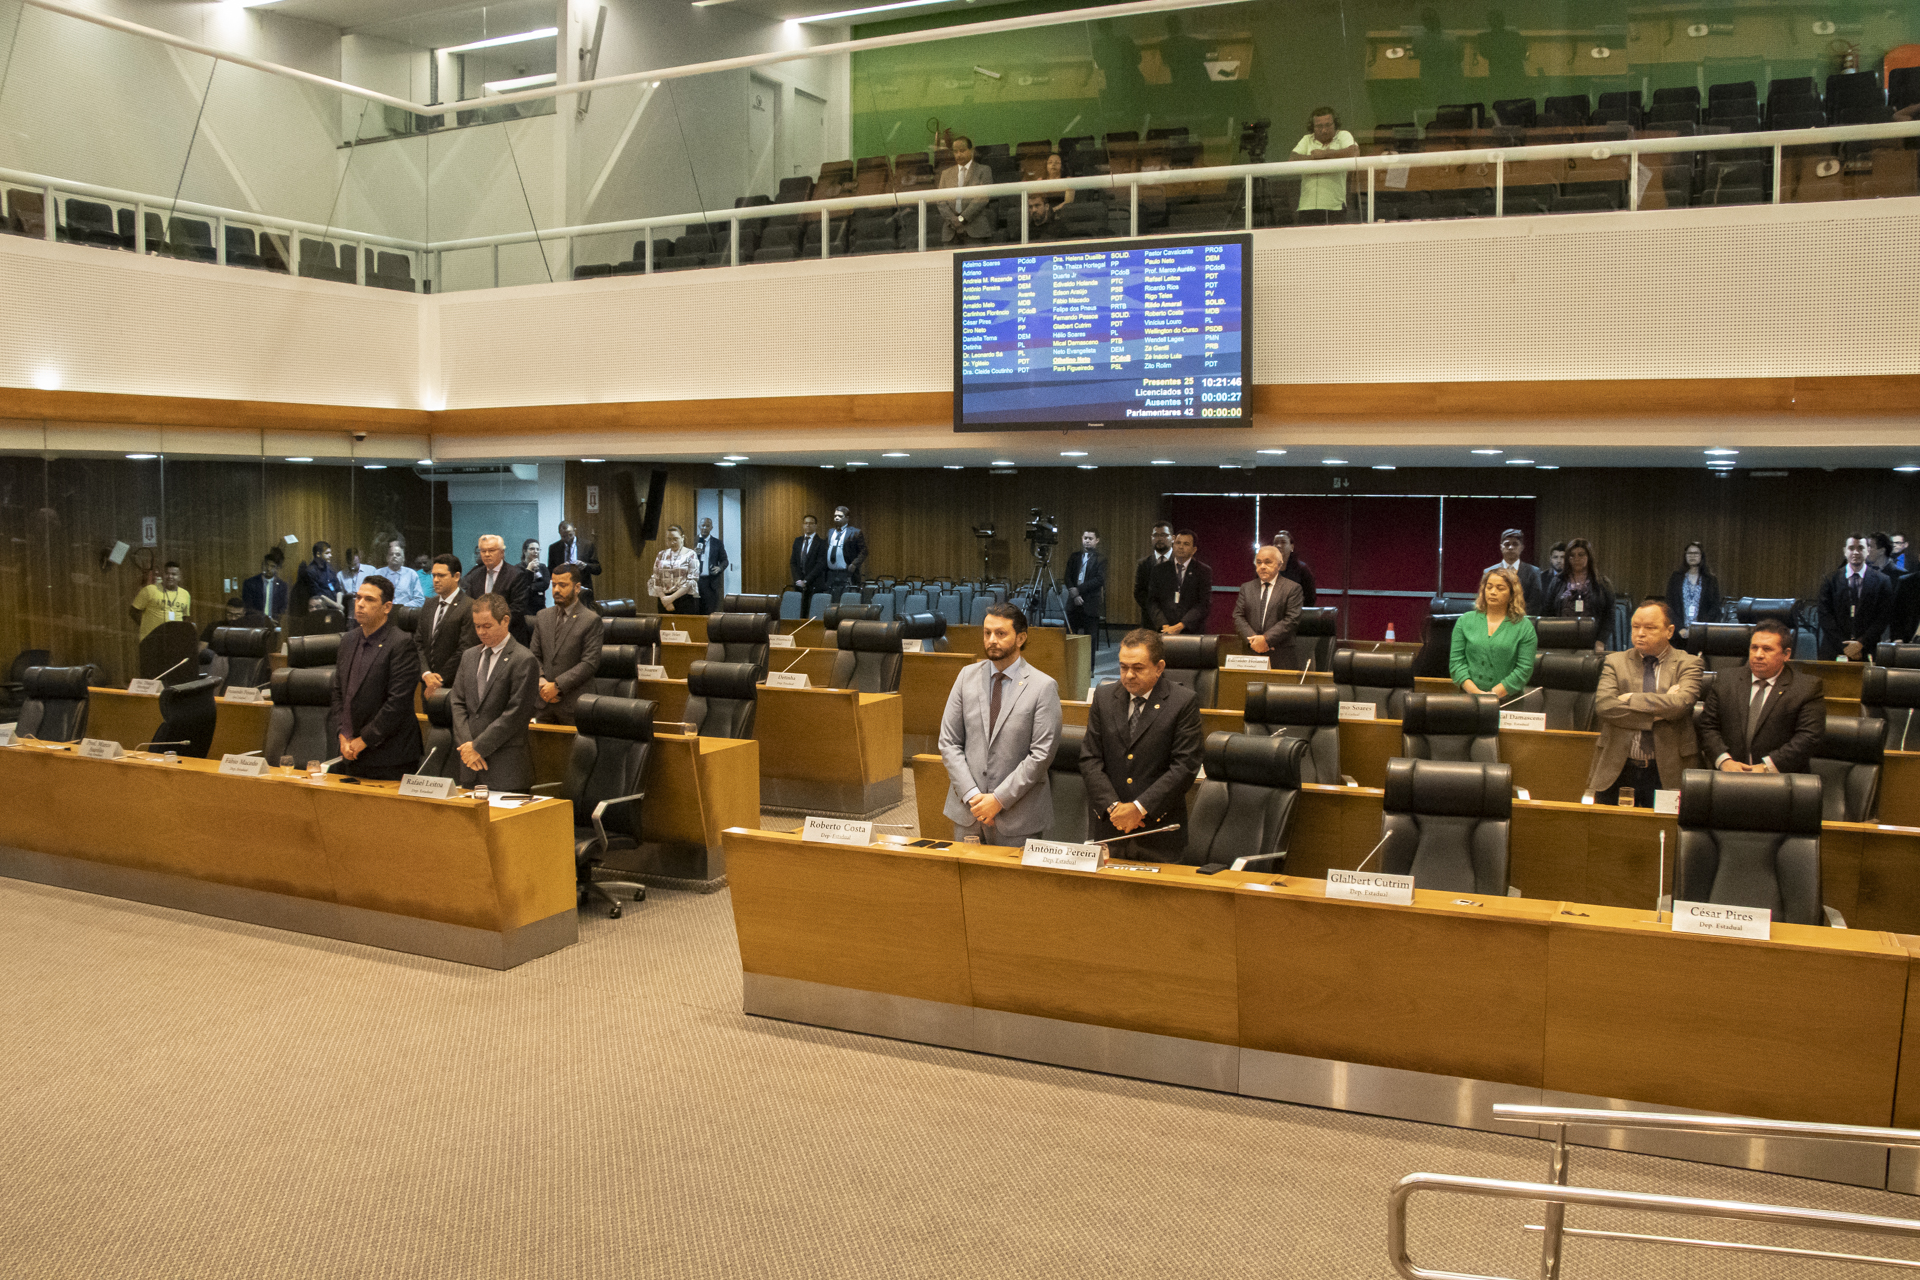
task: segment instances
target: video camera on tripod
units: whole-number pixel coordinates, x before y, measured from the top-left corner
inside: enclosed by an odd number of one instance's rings
[[[1045,559],[1049,550],[1059,542],[1057,517],[1043,514],[1041,508],[1031,508],[1030,517],[1023,535],[1030,544],[1036,558]]]

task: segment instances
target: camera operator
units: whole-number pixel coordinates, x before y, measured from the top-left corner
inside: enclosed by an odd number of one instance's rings
[[[1189,528],[1174,534],[1171,559],[1154,567],[1149,584],[1148,625],[1166,635],[1196,635],[1205,633],[1211,603],[1212,577],[1210,567],[1196,558],[1197,537]]]

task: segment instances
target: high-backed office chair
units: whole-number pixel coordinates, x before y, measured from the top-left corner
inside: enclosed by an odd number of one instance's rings
[[[592,604],[594,608],[604,619],[625,618],[635,618],[639,616],[637,602],[632,599],[621,598],[617,599],[597,600]]]
[[[966,617],[967,624],[971,626],[978,626],[984,623],[987,609],[995,603],[994,599],[989,595],[981,594],[974,597],[969,606]]]
[[[1204,777],[1195,790],[1189,810],[1184,862],[1190,865],[1228,864],[1238,870],[1279,871],[1284,867],[1290,826],[1301,782],[1301,769],[1310,752],[1307,743],[1297,738],[1216,732],[1208,735],[1203,748]]]
[[[414,607],[395,603],[390,608],[389,623],[408,635],[415,633],[421,610]]]
[[[865,605],[866,601],[861,590],[853,589],[841,593],[837,603],[843,608],[857,608]]]
[[[722,611],[731,614],[761,614],[769,620],[769,630],[778,619],[780,612],[780,596],[776,594],[730,594],[722,596]]]
[[[1300,767],[1301,783],[1337,785],[1341,782],[1338,725],[1339,692],[1331,685],[1253,683],[1247,687],[1244,723],[1247,734],[1259,736],[1288,736],[1307,742],[1309,750]]]
[[[1435,612],[1428,615],[1424,622],[1421,648],[1414,654],[1413,669],[1415,677],[1446,678],[1450,675],[1450,657],[1452,637],[1456,626],[1463,614]],[[1432,604],[1438,605],[1443,602],[1437,598]]]
[[[1403,756],[1411,759],[1499,763],[1500,698],[1486,694],[1431,694],[1415,692],[1408,696],[1403,714]]]
[[[287,667],[274,671],[270,683],[272,704],[262,754],[272,763],[291,756],[299,767],[312,761],[333,759],[338,753],[338,744],[329,737],[326,724],[331,698],[332,668],[301,668]]]
[[[155,731],[153,746],[161,750],[171,750],[184,757],[206,758],[214,735],[217,712],[215,698],[221,682],[218,677],[204,676],[197,679],[163,688],[158,698],[162,722]]]
[[[762,673],[749,663],[727,663],[696,661],[690,665],[688,676],[688,698],[683,715],[697,736],[736,739],[752,739],[757,706],[757,685]]]
[[[1057,735],[1055,753],[1049,765],[1049,785],[1054,815],[1043,835],[1046,840],[1072,843],[1084,843],[1090,831],[1091,815],[1085,782],[1079,764],[1085,725],[1062,725]]]
[[[806,612],[808,617],[815,618],[823,618],[827,609],[832,606],[832,598],[825,590],[814,592],[808,603]]]
[[[950,648],[947,638],[948,620],[939,614],[919,614],[900,619],[902,640],[920,640],[921,652],[945,652]]]
[[[878,605],[851,605],[837,604],[828,607],[823,616],[823,627],[828,634],[836,633],[841,622],[846,621],[879,621],[881,611]]]
[[[799,621],[802,616],[802,593],[796,590],[789,590],[782,593],[779,617],[782,621]]]
[[[1389,874],[1412,875],[1419,889],[1501,895],[1507,893],[1512,802],[1511,766],[1503,764],[1394,758],[1388,761],[1383,806],[1383,841],[1379,854],[1381,868]]]
[[[1825,821],[1870,822],[1877,815],[1878,789],[1883,770],[1888,730],[1887,721],[1877,718],[1828,716],[1823,736],[1810,757],[1809,770],[1820,779],[1822,788],[1822,816]]]
[[[271,673],[270,657],[278,642],[278,633],[273,627],[249,627],[217,626],[213,630],[208,649],[227,663],[222,688],[261,688],[266,686]]]
[[[837,653],[830,683],[835,689],[855,689],[869,693],[898,693],[903,661],[902,655],[903,623],[843,622],[836,632]]]
[[[453,740],[450,688],[443,687],[423,694],[422,703],[427,723],[424,735],[422,759],[413,772],[423,776],[438,778],[456,778],[457,745]]]
[[[1705,669],[1713,671],[1731,670],[1744,666],[1748,659],[1748,650],[1756,624],[1699,622],[1690,627],[1685,648],[1702,657]]]
[[[1920,643],[1911,643],[1883,642],[1876,646],[1873,657],[1874,663],[1880,667],[1914,669],[1920,669]]]
[[[1163,636],[1166,659],[1165,677],[1170,681],[1183,684],[1194,691],[1202,709],[1216,706],[1219,658],[1218,651],[1219,637],[1215,635],[1186,636],[1186,635]]]
[[[1920,731],[1914,727],[1915,709],[1920,707],[1920,670],[1871,666],[1862,671],[1861,699],[1863,714],[1885,720],[1888,725],[1887,742],[1890,750],[1920,749]]]
[[[1540,618],[1534,620],[1538,650],[1543,652],[1558,651],[1592,651],[1600,638],[1600,620],[1592,616]]]
[[[768,669],[770,647],[768,641],[774,619],[768,614],[732,612],[710,615],[708,623],[708,643],[705,657],[708,662],[745,662],[753,664],[764,677]]]
[[[1741,624],[1753,624],[1765,621],[1777,621],[1790,630],[1795,638],[1792,656],[1796,658],[1813,658],[1817,652],[1817,642],[1813,631],[1798,620],[1798,601],[1792,598],[1769,598],[1741,597],[1735,604],[1735,617]]]
[[[576,702],[575,736],[561,793],[574,805],[577,904],[583,908],[593,898],[608,905],[610,919],[621,916],[621,906],[607,890],[612,887],[632,888],[635,903],[646,899],[645,885],[635,880],[597,880],[594,874],[610,852],[637,848],[641,825],[642,782],[652,742],[654,705],[651,701],[584,694]]]
[[[1515,709],[1543,712],[1546,716],[1546,727],[1551,730],[1593,731],[1597,686],[1604,664],[1604,656],[1589,649],[1584,652],[1538,652],[1528,683],[1528,692]]]
[[[336,632],[321,632],[313,634],[289,637],[287,641],[287,667],[293,669],[324,669],[330,671],[337,664],[342,635]]]
[[[23,649],[15,658],[9,668],[7,679],[0,683],[0,715],[16,718],[23,701],[25,674],[30,668],[51,666],[50,651],[43,649]]]
[[[630,646],[635,650],[636,665],[659,665],[661,621],[660,615],[642,616],[616,616],[603,617],[603,647]]]
[[[632,699],[637,694],[637,668],[642,650],[641,646],[630,644],[603,644],[597,669],[591,683],[591,692]]]
[[[73,742],[85,737],[89,710],[89,688],[96,676],[96,667],[88,665],[65,667],[43,666],[30,667],[25,673],[22,684],[24,697],[16,724],[16,736],[56,742]]]
[[[1800,924],[1844,923],[1823,909],[1820,852],[1822,789],[1820,780],[1811,774],[1724,773],[1703,768],[1683,771],[1678,819],[1679,834],[1672,886],[1673,900],[1768,909],[1774,920]]]
[[[1415,682],[1412,666],[1412,655],[1404,653],[1384,654],[1341,650],[1334,653],[1332,660],[1332,675],[1340,701],[1373,702],[1379,716],[1386,719],[1400,719]]]

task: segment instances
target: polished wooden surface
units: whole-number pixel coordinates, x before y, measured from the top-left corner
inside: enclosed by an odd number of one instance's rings
[[[731,826],[757,826],[760,817],[759,744],[751,740],[704,738],[678,733],[656,733],[641,784],[647,795],[643,820],[646,841],[686,845],[714,851],[721,849],[721,832]],[[533,725],[530,732],[536,785],[564,782],[576,731],[570,726]]]
[[[866,694],[853,691],[821,689],[794,690],[760,687],[755,736],[761,745],[761,773],[763,777],[822,782],[868,784],[902,774],[902,698],[897,694]]]
[[[1059,627],[1030,627],[1023,655],[1035,668],[1054,678],[1058,685],[1062,699],[1084,698],[1090,683],[1092,656],[1091,636],[1071,635]],[[949,627],[948,638],[951,652],[977,659],[984,657],[980,628],[969,626]]]
[[[158,695],[134,694],[122,689],[91,688],[87,736],[113,740],[130,749],[153,740],[162,722]],[[242,754],[263,749],[272,704],[266,702],[242,703],[219,697],[216,701],[216,726],[207,757],[216,761],[226,754]]]
[[[910,738],[919,736],[937,744],[942,719],[954,682],[962,671],[980,659],[968,652],[947,652],[904,654],[900,690],[903,701],[903,732]]]

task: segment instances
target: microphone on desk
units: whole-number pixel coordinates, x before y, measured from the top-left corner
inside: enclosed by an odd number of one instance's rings
[[[434,747],[430,748],[422,758],[416,767],[414,773],[423,773],[430,760],[440,751],[440,745],[436,744]]]
[[[1900,745],[1895,749],[1904,752],[1908,734],[1912,726],[1914,716],[1913,709],[1909,709],[1909,713],[1901,736]]]
[[[1521,694],[1500,705],[1499,709],[1503,710],[1510,706],[1531,696],[1536,690],[1532,689],[1528,689]]]
[[[167,746],[190,745],[192,740],[157,740],[155,741],[141,744],[135,747],[136,751],[145,750],[155,746]]]
[[[781,673],[785,673],[791,670],[805,655],[805,650],[797,650],[794,657],[787,666],[781,668]]]
[[[196,660],[197,654],[184,657],[151,679],[162,680],[173,671],[190,661]]]
[[[1149,835],[1180,831],[1180,824],[1171,824],[1161,827],[1141,830],[1093,842],[1103,847]]]
[[[1315,659],[1309,659],[1309,661],[1302,670],[1299,683],[1304,685],[1308,675],[1313,670]]]
[[[1384,836],[1354,870],[1356,873],[1362,870],[1387,842],[1391,838],[1390,834]]]

